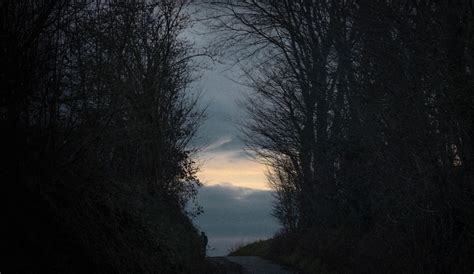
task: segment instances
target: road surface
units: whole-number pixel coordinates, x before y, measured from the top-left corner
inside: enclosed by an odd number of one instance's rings
[[[267,260],[254,256],[228,256],[224,258],[238,265],[242,266],[242,273],[249,274],[288,274],[297,273],[288,270]]]

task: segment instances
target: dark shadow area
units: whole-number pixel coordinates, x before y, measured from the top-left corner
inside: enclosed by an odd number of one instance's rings
[[[219,258],[205,258],[207,238],[190,220],[203,212],[196,199],[199,186],[194,138],[204,114],[192,85],[203,68],[200,57],[231,57],[240,67],[247,100],[241,103],[247,119],[239,125],[248,153],[268,167],[267,180],[274,194],[255,192],[233,199],[216,188],[207,203],[222,210],[212,217],[210,235],[219,231],[267,235],[262,224],[268,203],[273,199],[273,214],[283,229],[274,238],[235,248],[232,255],[264,257],[307,273],[471,273],[474,269],[474,13],[473,1],[381,1],[283,0],[199,1],[177,0],[145,1],[4,1],[0,2],[0,130],[1,184],[5,199],[3,248],[6,254],[0,272],[22,273],[240,273],[244,263],[251,269],[267,262],[255,257],[234,259],[239,265]],[[208,28],[207,47],[198,50],[190,41],[189,30],[197,20]],[[207,151],[232,150],[231,157],[244,158],[234,150],[242,144],[221,133],[227,129],[215,124],[215,131],[225,137]],[[223,222],[225,216],[240,209],[254,212],[243,224]],[[216,113],[229,106],[223,104],[214,108]],[[280,269],[278,265],[270,264],[266,268]]]
[[[2,172],[1,180],[6,203],[4,218],[6,229],[2,243],[5,256],[0,271],[17,273],[205,273],[204,250],[200,234],[192,224],[189,217],[200,212],[199,207],[187,212],[184,205],[193,199],[200,184],[195,175],[196,169],[188,145],[204,112],[196,108],[197,97],[188,90],[188,85],[193,78],[193,49],[186,41],[178,37],[190,21],[183,11],[184,1],[133,2],[45,1],[1,1],[1,101],[0,112]]]
[[[241,65],[247,84],[254,91],[243,105],[251,117],[242,127],[249,149],[257,155],[257,159],[269,166],[268,181],[277,194],[274,214],[285,229],[271,240],[235,250],[248,255],[263,254],[313,273],[467,273],[473,270],[474,232],[474,108],[474,57],[474,12],[472,1],[439,2],[435,1],[284,1],[214,1],[207,5],[210,29],[219,33],[213,42]]]

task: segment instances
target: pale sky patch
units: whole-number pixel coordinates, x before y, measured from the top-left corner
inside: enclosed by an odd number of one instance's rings
[[[259,189],[269,189],[266,182],[265,173],[265,166],[258,163],[248,157],[242,156],[242,152],[238,150],[232,150],[228,151],[215,151],[204,153],[203,158],[203,163],[197,176],[207,185],[213,185],[220,184],[223,182],[229,182],[236,186]]]
[[[206,153],[219,148],[224,145],[231,142],[232,140],[229,136],[225,136],[223,137],[222,137],[213,143],[206,147],[205,148],[202,152],[202,153]]]

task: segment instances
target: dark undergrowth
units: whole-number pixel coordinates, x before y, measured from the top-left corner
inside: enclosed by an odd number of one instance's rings
[[[228,255],[235,256],[259,256],[300,271],[304,273],[316,273],[320,274],[329,273],[445,273],[429,264],[430,258],[440,252],[429,248],[429,244],[425,247],[418,246],[415,242],[410,242],[406,238],[390,237],[387,231],[379,230],[373,231],[359,235],[352,235],[344,229],[326,230],[328,231],[314,229],[303,232],[281,233],[276,235],[271,239],[250,243],[236,248]],[[450,273],[466,273],[471,263],[468,259],[472,251],[468,242],[459,244],[457,252],[464,255],[463,257],[447,256],[443,258],[441,263],[454,262]]]
[[[68,173],[62,178],[51,180],[40,189],[24,186],[18,187],[9,193],[15,200],[11,202],[15,209],[10,211],[7,222],[10,229],[7,235],[10,244],[7,268],[2,268],[13,273],[199,273],[204,272],[204,255],[200,237],[188,218],[178,207],[159,195],[150,195],[138,185],[134,186],[108,181],[89,180]]]

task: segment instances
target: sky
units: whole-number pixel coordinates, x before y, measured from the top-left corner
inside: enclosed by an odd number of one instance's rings
[[[246,87],[237,83],[231,79],[236,78],[238,74],[237,69],[229,64],[221,64],[213,63],[198,82],[198,86],[203,90],[201,101],[203,106],[207,105],[207,118],[198,132],[198,136],[202,144],[207,144],[206,148],[198,155],[198,160],[201,165],[200,171],[198,177],[208,185],[220,184],[224,182],[233,184],[237,186],[261,189],[268,189],[265,177],[265,166],[257,162],[248,155],[244,150],[245,146],[241,138],[241,134],[238,124],[245,119],[245,113],[238,104],[243,98],[248,91]]]
[[[239,83],[239,68],[232,65],[232,56],[220,58],[219,62],[206,61],[208,69],[203,72],[200,78],[192,85],[197,92],[202,91],[200,103],[201,107],[207,107],[206,118],[197,134],[196,145],[206,147],[198,154],[196,159],[200,165],[199,178],[204,184],[200,189],[198,195],[198,203],[203,207],[204,213],[193,220],[197,227],[207,234],[209,241],[208,256],[222,256],[227,254],[230,249],[240,244],[270,237],[279,230],[279,226],[275,218],[271,217],[273,194],[266,183],[265,174],[265,166],[257,162],[244,152],[245,147],[238,124],[246,119],[245,112],[238,103],[248,94],[249,90]],[[202,25],[186,33],[186,37],[195,43],[197,47],[209,45],[212,36],[198,34],[203,32]]]
[[[194,222],[200,230],[204,231],[209,239],[208,256],[220,256],[227,255],[230,249],[234,248],[238,245],[271,237],[279,228],[277,221],[271,214],[273,197],[273,192],[269,190],[265,178],[265,166],[257,162],[244,152],[244,145],[241,139],[240,132],[236,125],[240,120],[245,118],[245,114],[237,103],[243,94],[245,94],[244,87],[229,79],[224,66],[215,64],[212,69],[206,72],[199,82],[203,91],[202,100],[203,105],[207,104],[207,118],[197,135],[203,143],[208,143],[207,147],[197,156],[201,166],[198,176],[205,184],[198,192],[198,204],[203,207],[204,213],[196,218]]]
[[[277,231],[279,227],[276,220],[271,214],[273,195],[272,191],[240,187],[230,184],[222,183],[224,184],[211,185],[203,187],[199,191],[197,199],[199,204],[204,207],[204,214],[200,215],[193,220],[198,229],[205,232],[209,239],[207,253],[208,256],[223,256],[228,254],[230,250],[238,245],[251,242],[256,240],[269,238]]]
[[[245,121],[246,114],[239,104],[250,92],[249,88],[239,83],[245,81],[240,77],[241,73],[239,66],[234,65],[233,55],[224,53],[224,56],[214,56],[213,60],[207,57],[200,57],[197,61],[206,68],[199,70],[199,78],[191,85],[197,94],[201,91],[200,106],[207,108],[206,117],[198,132],[194,144],[205,149],[195,157],[201,167],[198,175],[201,180],[208,185],[213,185],[225,182],[239,186],[260,189],[269,189],[266,183],[265,172],[265,166],[257,162],[244,152],[245,145],[241,139],[241,130],[238,125]],[[192,42],[199,53],[207,47],[213,46],[212,42],[217,38],[201,23],[197,22],[185,31],[184,38]],[[198,17],[202,16],[204,12],[198,13],[191,12],[191,16]]]

